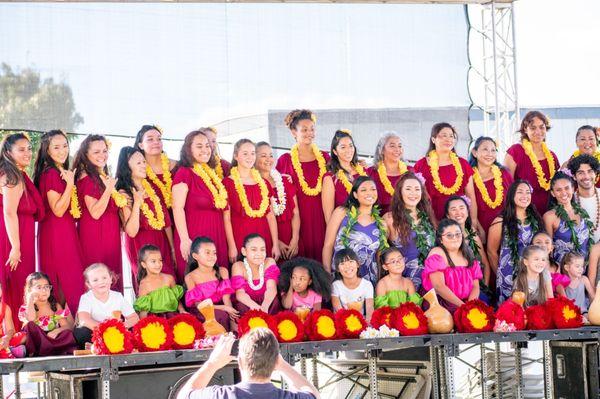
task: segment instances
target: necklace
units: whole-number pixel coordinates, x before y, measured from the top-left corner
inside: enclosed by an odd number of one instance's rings
[[[79,205],[79,203],[76,185],[73,185],[70,196],[70,207],[69,212],[73,218],[78,219],[81,217],[81,209]],[[59,172],[62,172],[64,169],[60,166],[58,166]]]
[[[492,201],[488,191],[481,176],[477,167],[472,168],[474,169],[473,179],[475,185],[480,192],[483,200],[487,206],[491,209],[496,209],[502,204],[504,197],[502,174],[500,168],[496,165],[491,165],[491,171],[493,176],[494,184],[496,195],[495,199]]]
[[[127,200],[126,196],[120,193],[115,189],[113,189],[111,193],[111,196],[113,200],[118,208],[122,208],[126,206],[127,204]],[[103,170],[100,174],[100,175],[105,178],[107,177]]]
[[[543,153],[547,161],[549,170],[549,175],[547,179],[541,166],[540,162],[534,152],[531,142],[528,140],[523,140],[521,144],[526,154],[529,158],[536,173],[539,186],[547,192],[550,188],[550,182],[555,173],[555,168],[554,159],[547,146],[545,142],[541,144]]]
[[[162,174],[164,182],[155,174],[150,165],[146,167],[147,178],[158,187],[160,191],[165,202],[166,208],[171,208],[172,204],[172,197],[171,193],[172,185],[172,176],[169,167],[169,159],[166,154],[162,153],[161,156],[161,166]]]
[[[314,143],[310,146],[317,161],[319,169],[319,173],[316,184],[313,188],[309,186],[304,177],[302,166],[299,158],[298,143],[291,148],[290,154],[293,168],[295,170],[302,192],[308,196],[316,196],[320,194],[322,189],[322,179],[326,172],[326,163],[324,158],[317,145]]]
[[[219,155],[215,155],[216,166],[215,167],[215,171],[218,177],[222,180],[224,177],[224,172],[221,163],[221,159]]]
[[[554,207],[555,213],[566,225],[569,230],[571,238],[571,242],[575,251],[582,253],[582,244],[577,233],[575,221],[570,218],[564,206],[560,204],[556,204]],[[583,222],[586,226],[589,232],[591,231],[593,226],[586,211],[582,208],[578,202],[574,202],[573,205],[572,204],[574,213],[580,217],[580,223]],[[592,240],[588,238],[588,250]]]
[[[344,170],[345,169],[340,168],[340,170],[335,174],[338,179],[343,185],[349,194],[352,188],[352,184],[349,180],[347,175]],[[355,164],[357,165],[353,165],[358,175],[362,176],[366,176],[366,172],[365,172],[363,167],[359,164]]]
[[[459,159],[455,152],[451,151],[449,157],[455,171],[456,177],[454,184],[450,187],[447,187],[442,184],[439,174],[439,158],[436,150],[432,150],[428,155],[430,168],[434,186],[439,193],[446,195],[454,195],[460,188],[462,186],[464,173],[462,170]]]
[[[282,177],[280,173],[275,169],[270,170],[270,175],[274,182],[277,195],[272,197],[273,205],[273,213],[277,216],[282,215],[286,208],[286,195]]]
[[[152,203],[154,208],[154,213],[145,201],[142,203],[140,209],[141,211],[148,221],[149,225],[155,230],[160,230],[164,228],[165,224],[165,218],[163,210],[161,204],[160,199],[148,181],[145,178],[142,182],[142,186]]]
[[[394,195],[394,188],[391,183],[388,177],[387,170],[384,163],[380,162],[377,169],[378,174],[381,182],[384,188],[389,195]],[[408,171],[407,165],[403,161],[399,160],[398,165],[400,172],[400,176]]]
[[[263,287],[264,283],[264,261],[259,267],[259,280],[258,284],[254,284],[253,276],[251,267],[248,262],[246,257],[243,261],[247,277],[247,283],[250,288],[254,291],[258,291]]]
[[[195,174],[201,178],[213,196],[213,200],[214,204],[217,209],[224,209],[227,205],[227,192],[223,184],[219,178],[214,170],[209,167],[206,163],[200,164],[196,163],[192,168]]]
[[[237,166],[230,169],[230,176],[234,183],[236,191],[243,209],[247,216],[254,218],[258,218],[262,217],[266,214],[269,204],[268,188],[264,180],[256,169],[252,168],[250,171],[251,176],[258,185],[260,190],[261,197],[261,201],[258,209],[253,209],[250,204],[246,192],[245,188],[241,180],[241,177]]]
[[[600,225],[600,197],[598,193],[598,189],[594,187],[594,194],[596,202],[596,219],[595,223],[592,224],[592,231],[594,234]],[[579,194],[577,192],[574,194],[577,202],[581,205],[580,198]]]

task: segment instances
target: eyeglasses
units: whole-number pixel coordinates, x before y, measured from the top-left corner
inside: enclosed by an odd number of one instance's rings
[[[40,290],[50,291],[53,288],[52,285],[41,285],[39,286],[34,286],[35,289]]]
[[[399,265],[404,263],[404,258],[402,257],[398,257],[400,258],[393,259],[384,263],[387,265]]]
[[[461,233],[463,232],[460,232],[456,233],[448,233],[441,235],[446,238],[452,240],[454,239],[461,238],[463,234]]]

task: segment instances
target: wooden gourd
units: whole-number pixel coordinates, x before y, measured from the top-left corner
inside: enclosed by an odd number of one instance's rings
[[[450,333],[454,326],[453,317],[449,311],[439,304],[435,289],[431,288],[422,298],[430,304],[429,308],[425,313],[428,323],[429,332],[433,334],[441,334]]]
[[[220,335],[226,333],[226,329],[222,325],[216,321],[215,316],[214,305],[211,299],[207,299],[197,304],[198,311],[204,316],[205,320],[203,324],[204,329],[207,337],[210,337]]]

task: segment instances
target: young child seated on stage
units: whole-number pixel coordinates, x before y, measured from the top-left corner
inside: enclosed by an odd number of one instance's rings
[[[359,276],[359,261],[358,257],[354,251],[348,248],[344,248],[336,252],[333,259],[334,268],[336,271],[336,279],[333,283],[332,292],[332,304],[335,312],[343,308],[357,310],[363,314],[369,322],[374,309],[374,290],[371,282]]]
[[[513,286],[513,291],[520,291],[525,293],[526,298],[524,306],[536,305],[545,303],[548,299],[553,298],[551,279],[548,269],[548,254],[544,248],[534,245],[530,245],[524,249],[515,280]]]
[[[106,265],[101,263],[95,263],[84,269],[84,278],[86,286],[90,290],[81,296],[77,315],[78,321],[78,327],[75,328],[74,333],[75,337],[80,349],[84,349],[87,342],[91,342],[92,336],[92,330],[103,321],[113,318],[121,320],[122,316],[124,317],[124,323],[127,328],[134,326],[140,319],[130,303],[126,301],[122,294],[118,292],[110,290],[115,281],[115,277]]]
[[[323,265],[314,260],[302,257],[296,257],[284,263],[281,267],[281,273],[279,279],[279,291],[281,295],[281,303],[283,308],[295,311],[299,309],[300,314],[308,313],[312,310],[320,310],[322,305],[322,298],[329,299],[331,292],[331,285],[330,278]]]
[[[405,265],[404,257],[398,248],[392,246],[382,251],[379,256],[379,272],[380,278],[376,287],[374,304],[376,308],[387,306],[394,308],[406,302],[412,302],[420,306],[423,300],[421,296],[416,291],[413,282],[409,279],[403,276]]]
[[[237,303],[234,305],[241,315],[251,309],[261,310],[267,313],[276,314],[280,309],[280,305],[277,296],[277,284],[280,273],[279,267],[276,265],[275,260],[271,258],[267,258],[267,251],[265,241],[259,234],[249,234],[244,240],[241,250],[243,260],[237,262],[232,265],[232,277],[231,281],[236,297]]]
[[[27,356],[44,356],[72,354],[77,347],[72,331],[74,322],[68,307],[64,309],[57,301],[52,293],[49,277],[45,274],[40,272],[34,272],[27,277],[24,293],[25,304],[20,307],[18,317],[23,323],[23,330],[26,334],[25,344]]]
[[[15,333],[15,328],[12,317],[12,313],[9,306],[4,301],[2,295],[2,287],[0,284],[0,359],[15,358],[21,358],[25,356],[25,345],[23,345],[26,335],[24,332]]]
[[[536,233],[533,237],[531,244],[536,245],[546,250],[548,254],[549,263],[549,267],[548,269],[550,273],[552,283],[553,293],[555,295],[567,296],[564,288],[569,284],[570,280],[566,274],[563,274],[563,268],[552,259],[552,255],[554,248],[553,242],[551,236],[544,231],[541,231]]]
[[[584,264],[585,259],[581,254],[574,252],[568,252],[563,258],[561,263],[563,268],[570,278],[570,283],[565,287],[566,295],[569,299],[575,300],[573,301],[581,310],[582,314],[587,314],[589,305],[595,296],[595,289],[588,278],[589,277],[583,275],[585,269]]]
[[[204,317],[195,306],[207,299],[211,299],[214,305],[215,320],[228,331],[237,330],[236,324],[239,314],[232,304],[230,295],[234,293],[227,269],[217,265],[217,251],[215,243],[208,237],[201,236],[194,239],[191,245],[187,272],[185,279],[187,290],[185,297],[186,307],[204,323]]]
[[[180,301],[183,296],[183,287],[176,284],[175,279],[172,275],[163,273],[162,272],[163,265],[162,256],[159,248],[153,245],[146,245],[139,249],[138,258],[138,272],[137,279],[139,295],[138,299],[134,303],[134,309],[140,314],[140,318],[144,318],[149,314],[160,316],[168,318],[185,311]]]

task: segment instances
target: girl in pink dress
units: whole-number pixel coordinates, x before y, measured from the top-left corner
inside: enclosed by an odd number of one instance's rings
[[[225,232],[227,237],[229,258],[231,263],[235,262],[240,252],[245,237],[249,234],[256,233],[264,238],[267,246],[267,253],[278,259],[280,255],[278,240],[277,221],[272,211],[270,199],[273,195],[273,191],[269,190],[269,186],[254,167],[256,159],[255,144],[247,139],[240,139],[234,146],[232,167],[230,171],[230,176],[223,181],[229,201],[229,208],[224,211]]]
[[[38,249],[40,270],[49,276],[50,282],[59,301],[67,304],[72,312],[76,313],[80,295],[84,291],[83,272],[83,262],[76,225],[76,220],[82,215],[77,201],[73,201],[73,195],[77,195],[75,188],[74,172],[69,170],[69,145],[67,136],[62,130],[52,130],[42,135],[40,146],[35,166],[34,183],[38,187],[44,203],[45,211],[45,218],[38,225]]]
[[[256,146],[256,152],[257,158],[255,164],[255,168],[260,172],[262,177],[269,186],[272,193],[271,202],[272,211],[276,217],[278,230],[279,247],[282,258],[286,259],[290,259],[294,257],[298,254],[299,246],[299,234],[301,225],[296,192],[296,188],[293,183],[291,176],[287,175],[283,175],[273,168],[275,162],[271,146],[265,142],[259,142]]]
[[[232,286],[235,291],[236,300],[235,307],[242,316],[247,310],[261,310],[270,314],[276,314],[280,309],[280,305],[277,296],[277,283],[279,278],[280,272],[279,268],[276,264],[274,259],[266,257],[266,246],[265,241],[259,234],[251,234],[245,237],[241,252],[244,259],[233,264],[232,269]]]
[[[441,304],[453,313],[457,308],[469,300],[478,299],[480,294],[479,281],[483,276],[479,262],[475,259],[464,238],[460,224],[454,220],[444,219],[439,224],[436,234],[436,246],[430,252],[425,262],[425,267],[423,271],[423,285],[426,291],[435,288]]]
[[[402,160],[403,154],[403,147],[399,136],[394,132],[388,132],[382,136],[377,145],[374,156],[373,165],[367,171],[370,177],[375,181],[378,192],[378,202],[380,209],[380,213],[382,216],[390,210],[390,206],[396,187],[397,183],[402,175],[408,171],[413,171],[413,167],[408,165]]]
[[[322,306],[322,301],[329,301],[331,296],[331,277],[325,270],[322,264],[311,259],[302,257],[297,257],[286,262],[282,266],[278,284],[282,307],[294,311],[299,308],[307,308],[311,310],[320,310]]]
[[[283,154],[279,159],[276,166],[279,172],[290,175],[296,187],[300,218],[302,222],[300,226],[300,232],[299,255],[308,257],[320,262],[322,254],[322,248],[326,228],[321,199],[322,183],[329,157],[326,153],[320,150],[314,142],[316,116],[309,110],[293,110],[286,116],[285,122],[297,142],[291,149],[290,153]]]
[[[17,316],[19,307],[22,301],[26,277],[35,270],[35,222],[43,217],[43,204],[38,191],[24,171],[31,161],[32,156],[31,143],[27,136],[21,133],[15,133],[4,137],[0,146],[0,186],[1,190],[0,203],[0,237],[0,283],[5,293],[5,303],[10,307],[14,325],[19,325]]]
[[[211,299],[214,305],[215,313],[215,319],[228,331],[233,331],[237,329],[236,323],[239,317],[239,312],[232,305],[231,297],[234,293],[227,268],[219,267],[217,263],[216,247],[213,241],[207,237],[196,237],[193,242],[191,248],[190,262],[188,268],[188,272],[185,277],[185,282],[187,289],[185,296],[185,303],[190,312],[204,322],[204,318],[196,308],[198,304],[207,299]]]
[[[207,136],[200,131],[193,131],[187,135],[182,146],[180,160],[173,178],[173,215],[177,233],[175,237],[175,244],[177,259],[177,266],[176,273],[178,282],[183,280],[188,261],[192,240],[200,235],[208,237],[215,243],[217,250],[217,264],[222,267],[228,267],[227,250],[227,244],[224,226],[223,210],[227,208],[227,193],[220,179],[214,171],[215,161]]]
[[[367,173],[359,163],[357,153],[352,136],[347,130],[337,130],[335,133],[331,143],[330,158],[328,165],[328,171],[323,180],[323,188],[321,198],[326,223],[328,223],[335,208],[343,205],[348,197],[354,181],[358,176],[366,176]]]
[[[550,128],[549,120],[544,114],[538,111],[530,111],[523,118],[519,132],[521,133],[521,142],[513,145],[507,150],[504,164],[511,173],[515,180],[522,179],[530,183],[533,189],[532,202],[539,213],[543,215],[548,209],[550,182],[554,174],[560,167],[556,154],[548,149],[545,142],[547,132]]]
[[[74,167],[79,206],[81,210],[81,216],[78,227],[84,266],[96,263],[104,263],[118,277],[115,285],[116,291],[123,292],[121,246],[119,208],[125,206],[128,201],[115,190],[116,179],[108,175],[107,161],[109,148],[105,137],[100,135],[89,135],[83,140],[75,157]]]
[[[473,171],[467,160],[456,155],[455,146],[458,138],[455,128],[449,124],[444,122],[435,124],[432,128],[430,145],[426,156],[418,161],[414,166],[414,172],[422,174],[426,181],[426,189],[430,197],[433,210],[438,221],[444,217],[444,207],[447,200],[451,195],[466,195],[471,201],[472,206],[470,211],[474,229],[480,227],[477,218],[477,209],[472,177]]]
[[[159,194],[147,179],[147,164],[144,156],[139,149],[132,147],[123,147],[120,152],[117,167],[116,177],[118,181],[116,187],[120,194],[127,198],[127,205],[119,210],[124,232],[124,245],[131,267],[133,284],[136,292],[138,291],[138,283],[136,277],[138,273],[138,254],[141,248],[148,244],[158,247],[162,255],[163,273],[169,274],[174,277],[175,273],[174,262],[170,255],[174,252],[168,237],[172,236],[171,221],[170,215]]]

